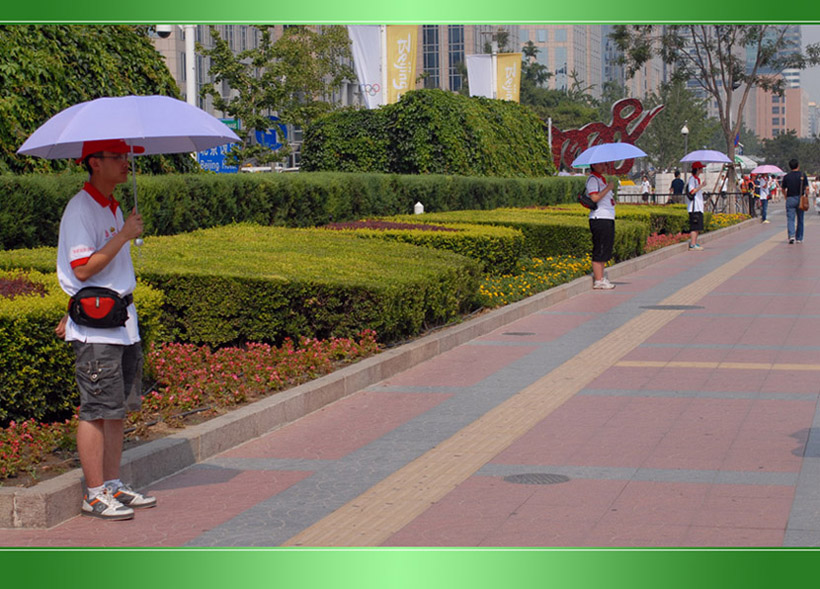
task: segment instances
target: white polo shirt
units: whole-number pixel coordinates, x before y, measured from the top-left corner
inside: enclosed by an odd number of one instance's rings
[[[111,289],[124,296],[133,292],[136,285],[135,274],[130,254],[130,242],[126,243],[105,268],[84,282],[80,281],[72,269],[87,263],[93,253],[102,248],[123,227],[124,219],[118,202],[105,196],[90,183],[86,184],[67,204],[60,223],[57,258],[57,275],[62,289],[71,297],[86,286],[97,286]],[[113,328],[93,328],[78,325],[69,318],[66,326],[66,339],[92,343],[102,343],[128,345],[140,342],[136,309],[133,303],[128,307],[128,319],[125,326]]]
[[[687,206],[688,212],[704,212],[703,193],[703,184],[700,179],[693,175],[688,178],[686,189],[687,199]],[[689,200],[688,195],[691,195],[694,190],[695,192],[694,199]]]
[[[589,213],[589,219],[615,219],[615,201],[613,193],[611,192],[597,202],[597,208]],[[607,183],[605,178],[591,171],[586,183],[586,190],[588,197],[598,193],[606,189]]]

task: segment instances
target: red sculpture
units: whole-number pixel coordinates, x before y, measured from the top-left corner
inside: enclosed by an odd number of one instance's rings
[[[570,169],[575,158],[584,150],[595,145],[617,141],[633,144],[644,131],[649,123],[665,106],[660,104],[645,114],[643,106],[639,100],[634,98],[625,98],[612,105],[612,119],[609,125],[598,122],[588,124],[578,129],[563,131],[552,128],[552,151],[556,168]],[[635,159],[630,159],[623,162],[612,171],[617,175],[628,173]]]

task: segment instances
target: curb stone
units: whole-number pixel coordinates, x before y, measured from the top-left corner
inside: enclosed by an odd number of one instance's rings
[[[564,284],[365,359],[317,379],[233,410],[229,413],[171,435],[123,452],[121,475],[136,488],[141,489],[231,448],[267,433],[347,396],[417,365],[449,350],[554,304],[590,290],[590,277],[584,276]],[[81,469],[75,469],[29,488],[0,487],[0,528],[49,528],[80,514],[83,490]],[[608,267],[609,277],[616,278],[632,273],[686,251],[688,243],[682,242]],[[699,236],[699,241],[705,243],[755,224],[756,218]]]

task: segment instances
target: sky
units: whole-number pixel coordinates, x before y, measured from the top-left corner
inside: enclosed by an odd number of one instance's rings
[[[801,85],[808,93],[811,101],[820,102],[820,66],[816,67],[808,68],[801,73]],[[820,25],[803,25],[802,30],[802,40],[804,47],[808,44],[820,43]]]

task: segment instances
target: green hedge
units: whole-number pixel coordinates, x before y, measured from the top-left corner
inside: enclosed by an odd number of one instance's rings
[[[532,257],[543,257],[555,255],[583,256],[590,253],[592,245],[587,216],[578,214],[557,214],[548,208],[531,209],[498,209],[490,211],[459,211],[425,214],[423,219],[427,222],[488,224],[506,226],[516,228],[524,234],[526,242],[525,253]],[[648,224],[642,221],[620,220],[615,223],[616,232],[613,254],[615,260],[619,261],[635,257],[644,253],[649,230]],[[407,221],[411,216],[394,216],[390,220]]]
[[[334,229],[360,238],[393,240],[421,246],[447,250],[480,261],[484,272],[495,274],[509,273],[514,270],[517,262],[524,252],[525,242],[524,236],[519,230],[507,227],[459,223],[455,224],[423,224],[427,228],[415,228],[421,225],[415,222],[417,216],[406,222],[409,228],[387,227],[378,229],[368,228],[365,221],[363,226],[346,228]],[[444,230],[435,230],[436,226]],[[322,229],[331,230],[327,226]]]
[[[443,324],[474,308],[480,271],[478,262],[450,252],[397,243],[361,239],[317,229],[288,229],[241,224],[178,235],[146,238],[144,247],[131,249],[138,278],[163,292],[162,339],[216,346],[254,341],[280,341],[286,337],[348,337],[366,329],[374,329],[382,342],[388,343],[419,334],[425,327]],[[48,268],[55,256],[53,248],[0,252],[0,267],[23,267]]]
[[[239,222],[295,227],[311,227],[337,221],[351,221],[367,217],[411,213],[416,202],[421,202],[427,211],[441,211],[558,204],[572,201],[583,183],[583,178],[561,177],[507,179],[433,175],[422,176],[382,174],[300,173],[291,174],[209,174],[137,176],[140,211],[144,216],[147,235],[170,235]],[[79,173],[48,176],[24,176],[0,175],[0,250],[57,245],[60,217],[67,201],[81,188],[86,176]],[[131,181],[118,187],[117,195],[126,210],[132,210]]]
[[[65,312],[68,298],[59,286],[51,262],[52,273],[44,273],[33,270],[25,271],[25,277],[31,282],[44,285],[46,296],[30,295],[8,298],[0,296],[0,358],[0,425],[7,425],[9,421],[32,418],[43,421],[61,420],[71,416],[79,400],[74,381],[74,356],[70,345],[56,337],[54,329]],[[162,327],[159,323],[162,301],[161,293],[139,282],[135,294],[143,337],[147,341],[162,336]],[[6,271],[0,270],[0,279],[18,277],[20,270]],[[46,250],[41,250],[37,253],[42,257]]]
[[[687,211],[685,205],[674,204],[666,205],[655,205],[620,203],[616,209],[616,217],[620,220],[631,220],[643,222],[649,227],[650,234],[654,233],[672,235],[688,231],[689,224]],[[571,215],[588,216],[589,210],[578,204],[565,204],[555,207],[548,207],[543,210],[547,212],[558,215],[563,214]],[[707,219],[711,219],[711,213],[707,212],[705,216],[705,225]]]
[[[374,110],[351,110],[332,113],[320,118],[307,127],[301,153],[301,165],[305,171],[377,172],[405,174],[451,174],[467,176],[518,177],[540,177],[553,174],[555,169],[546,131],[543,123],[532,110],[515,102],[463,96],[436,89],[409,91],[396,103]]]

